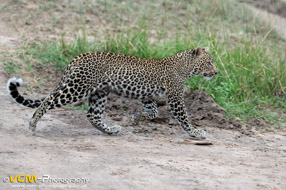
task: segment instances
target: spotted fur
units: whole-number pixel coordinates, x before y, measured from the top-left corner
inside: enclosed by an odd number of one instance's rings
[[[211,56],[204,49],[200,47],[196,49],[187,50],[169,57],[158,59],[152,59],[140,58],[133,56],[104,52],[88,53],[82,54],[74,58],[69,64],[57,86],[46,98],[38,100],[33,100],[25,98],[18,92],[17,87],[22,86],[22,79],[12,78],[8,81],[7,86],[10,96],[17,102],[25,106],[38,109],[34,113],[29,126],[30,130],[35,131],[37,123],[47,110],[56,108],[82,100],[84,98],[88,98],[89,108],[87,114],[87,118],[94,127],[107,134],[116,134],[121,131],[121,126],[109,126],[102,122],[102,117],[107,100],[107,96],[111,92],[127,97],[139,99],[143,105],[143,111],[135,113],[132,118],[136,120],[154,119],[158,114],[157,106],[153,98],[157,96],[166,96],[172,114],[182,128],[193,138],[204,139],[206,134],[204,130],[193,127],[190,122],[187,115],[183,97],[183,90],[186,79],[194,75],[200,75],[209,78],[217,74],[217,69]]]

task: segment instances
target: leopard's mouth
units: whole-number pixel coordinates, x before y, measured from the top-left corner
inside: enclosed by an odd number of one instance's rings
[[[203,73],[202,76],[207,80],[211,80],[214,75],[210,73]]]
[[[204,76],[204,79],[209,80],[213,79],[211,78],[213,77]]]
[[[212,75],[211,74],[203,73],[203,76],[206,77],[212,77]]]
[[[211,77],[209,78],[213,77],[213,74],[207,73],[203,73],[202,76],[205,77]]]
[[[217,72],[213,72],[209,73],[202,73],[202,76],[208,80],[210,80],[213,76],[217,74]]]

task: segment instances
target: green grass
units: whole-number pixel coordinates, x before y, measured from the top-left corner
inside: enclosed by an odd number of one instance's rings
[[[285,100],[275,97],[276,94],[285,93],[286,81],[286,65],[284,61],[271,52],[267,52],[266,48],[262,46],[258,46],[247,41],[243,45],[230,49],[225,45],[218,42],[215,37],[210,37],[199,35],[194,38],[199,39],[199,43],[190,36],[183,38],[178,38],[173,41],[163,40],[165,41],[154,44],[149,41],[147,30],[143,28],[135,32],[129,32],[128,30],[124,36],[119,35],[109,38],[103,42],[89,42],[84,35],[77,37],[75,41],[68,43],[63,40],[37,44],[29,50],[29,53],[34,50],[38,51],[33,55],[43,62],[56,62],[58,69],[62,70],[73,57],[83,52],[104,51],[134,55],[141,57],[160,58],[172,55],[185,49],[197,47],[199,45],[210,45],[209,52],[213,55],[219,70],[218,76],[209,82],[205,81],[202,77],[194,77],[188,80],[186,85],[194,89],[200,88],[208,92],[215,100],[218,104],[227,109],[229,117],[234,117],[242,119],[248,119],[254,117],[259,117],[271,121],[271,117],[260,111],[260,105],[277,103],[279,108],[285,106]]]
[[[215,0],[217,1],[193,1],[188,3],[181,1],[176,4],[171,1],[159,1],[154,5],[150,1],[146,1],[139,10],[139,4],[131,3],[124,13],[124,5],[118,4],[118,9],[114,6],[113,1],[99,1],[102,12],[97,14],[101,17],[111,10],[124,17],[134,17],[133,25],[122,29],[121,33],[116,33],[106,30],[104,40],[95,36],[95,40],[87,40],[87,33],[84,28],[81,35],[76,36],[73,41],[66,41],[64,36],[57,40],[45,41],[30,44],[25,54],[37,59],[43,64],[56,63],[56,70],[63,71],[72,58],[83,52],[106,51],[150,58],[160,58],[172,55],[181,51],[199,46],[208,47],[210,53],[214,58],[219,71],[219,75],[209,82],[199,77],[193,77],[187,81],[186,86],[195,89],[202,89],[208,92],[218,104],[225,108],[228,116],[242,120],[253,118],[262,118],[268,122],[284,122],[278,114],[268,113],[260,109],[271,105],[275,108],[286,108],[286,100],[276,96],[282,94],[286,94],[286,53],[285,41],[266,24],[253,16],[244,6],[232,1]],[[81,12],[92,12],[90,7],[79,7]],[[117,20],[114,24],[115,29],[123,21]],[[106,18],[112,20],[113,16]]]
[[[4,63],[4,67],[3,67],[6,72],[10,75],[12,75],[16,74],[19,69],[20,69],[20,65],[18,65],[11,61],[5,61]]]

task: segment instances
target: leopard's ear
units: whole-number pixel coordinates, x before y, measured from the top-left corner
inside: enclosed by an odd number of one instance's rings
[[[209,48],[208,47],[204,47],[201,49],[205,52],[209,51]]]
[[[200,47],[198,47],[195,51],[196,56],[198,56],[202,54],[204,50]]]

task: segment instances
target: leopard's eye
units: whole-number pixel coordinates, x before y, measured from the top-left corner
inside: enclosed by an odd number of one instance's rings
[[[208,64],[208,66],[212,67],[213,66],[211,62],[206,63]]]

